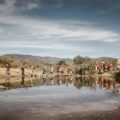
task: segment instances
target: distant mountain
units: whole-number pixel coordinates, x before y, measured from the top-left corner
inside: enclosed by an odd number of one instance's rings
[[[49,64],[58,63],[59,61],[64,59],[66,62],[66,63],[71,64],[73,64],[73,59],[67,58],[61,58],[55,57],[51,57],[45,56],[47,57],[37,56],[28,55],[16,54],[5,54],[7,55],[3,55],[3,57],[7,57],[11,59],[13,59],[19,61],[30,61],[38,63],[48,63]],[[101,57],[99,58],[90,58],[91,60],[99,62],[108,61],[116,61],[117,59],[116,58],[106,57]]]
[[[107,57],[101,57],[99,58],[95,58],[94,60],[102,62],[101,61],[111,60],[113,61],[117,60],[117,58]]]
[[[73,63],[73,60],[69,58],[63,58],[53,57],[49,57],[45,56],[47,57],[36,56],[28,55],[14,54],[7,54],[2,56],[6,57],[19,61],[23,60],[21,61],[28,60],[36,62],[49,63],[51,64],[59,62],[59,61],[64,59],[66,62],[66,63],[71,64]]]

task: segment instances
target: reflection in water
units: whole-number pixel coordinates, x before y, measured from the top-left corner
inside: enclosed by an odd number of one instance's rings
[[[10,78],[11,77],[7,76],[6,81],[6,86],[5,84],[6,88],[7,90],[10,86]]]
[[[24,81],[25,77],[23,75],[21,78],[21,85],[24,85]]]
[[[89,76],[84,77],[68,76],[58,76],[52,77],[44,77],[40,79],[41,78],[30,77],[32,78],[21,77],[19,81],[12,80],[12,78],[10,81],[10,77],[6,79],[6,84],[2,84],[8,89],[4,92],[0,92],[0,120],[5,120],[9,118],[13,120],[21,119],[21,116],[23,116],[24,120],[29,119],[28,116],[32,120],[42,119],[44,118],[51,116],[56,117],[57,115],[62,116],[66,116],[66,114],[71,115],[70,113],[78,113],[80,116],[79,112],[83,114],[83,113],[88,112],[106,110],[108,111],[112,109],[116,109],[119,105],[120,97],[118,86],[119,88],[120,84],[116,82],[113,78],[105,78],[99,77],[97,78]],[[16,115],[18,117],[13,117]],[[43,115],[43,116],[41,119],[41,115]],[[7,90],[9,89],[13,89],[11,90]],[[15,89],[18,88],[20,89]]]
[[[97,81],[100,88],[112,89],[115,88],[115,84],[118,84],[114,82],[116,81],[115,80],[105,79],[104,77],[102,80],[102,77],[99,77]]]
[[[107,96],[111,97],[116,96],[118,96],[120,92],[120,84],[117,82],[116,82],[114,78],[108,78],[96,77],[98,78],[91,76],[85,76],[81,77],[71,76],[63,76],[57,75],[59,76],[55,76],[45,77],[45,76],[41,78],[32,77],[28,79],[23,76],[20,77],[22,78],[18,81],[16,81],[10,80],[10,77],[7,77],[6,79],[6,83],[3,84],[4,88],[4,90],[14,89],[23,87],[24,88],[34,87],[39,86],[63,86],[67,87],[72,86],[77,89],[87,88],[91,88],[89,89],[96,91],[98,88],[102,90],[106,90],[107,92]],[[107,91],[108,89],[110,91]]]
[[[34,83],[33,82],[33,77],[30,78],[31,86],[32,88]]]
[[[83,77],[75,77],[71,76],[73,77],[67,76],[56,76],[54,77],[52,76],[48,78],[47,77],[43,77],[38,79],[34,77],[31,77],[28,81],[27,79],[26,81],[24,76],[21,77],[21,82],[19,81],[14,82],[10,82],[10,77],[7,77],[6,82],[4,85],[7,91],[7,89],[12,89],[21,87],[25,87],[42,86],[51,86],[55,85],[60,86],[60,85],[68,87],[70,85],[72,85],[78,89],[81,89],[83,87],[88,87],[94,89],[99,88],[107,90],[112,90],[111,94],[115,94],[120,92],[120,87],[119,83],[118,83],[112,78],[105,78],[99,77],[97,78],[89,76]]]

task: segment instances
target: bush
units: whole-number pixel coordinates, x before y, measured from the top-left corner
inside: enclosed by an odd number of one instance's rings
[[[65,60],[61,60],[56,64],[59,65],[66,65],[66,61]]]
[[[90,61],[90,58],[86,57],[82,57],[79,55],[80,56],[76,56],[73,60],[74,64],[78,65],[79,64],[84,64],[82,63],[86,62]]]
[[[115,74],[115,78],[118,83],[120,83],[120,71]]]

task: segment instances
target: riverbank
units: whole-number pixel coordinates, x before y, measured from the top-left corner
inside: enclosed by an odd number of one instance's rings
[[[21,72],[19,68],[11,68],[10,73],[10,75],[6,75],[6,69],[4,68],[0,68],[0,84],[2,84],[6,82],[6,80],[10,80],[12,82],[21,81],[21,76],[22,78],[21,73]],[[48,77],[46,78],[53,77],[54,77],[58,75],[66,76],[70,76],[80,78],[81,76],[82,75],[74,74],[62,74],[52,73],[54,74],[47,73],[46,75],[42,75],[42,71],[38,70],[36,70],[34,71],[34,75],[33,79],[34,77],[38,79],[41,78],[46,77],[44,78]],[[115,72],[113,71],[109,72],[105,72],[104,74],[97,74],[89,75],[91,74],[87,75],[83,75],[83,77],[90,77],[88,76],[97,77],[103,77],[107,78],[110,77],[114,79]],[[24,75],[25,81],[29,81],[31,77],[31,70],[26,68],[25,71],[25,77]]]
[[[51,120],[119,120],[120,118],[120,108],[116,109],[112,111],[97,112],[90,112],[81,114],[77,113],[73,113],[69,115],[65,116],[67,115],[60,116],[55,119],[52,118]]]
[[[4,114],[1,116],[0,117],[1,120],[9,120],[7,119],[12,120],[27,120],[25,119],[34,120],[119,120],[120,118],[120,109],[116,109],[118,110],[103,112],[99,112],[83,113],[82,114],[76,113],[64,114],[62,115],[53,117],[47,116],[44,115],[44,118],[43,115],[40,117],[38,117],[35,113],[34,117],[31,118],[31,116],[29,113],[27,116],[23,116],[19,113],[17,112],[13,113],[15,112],[12,113]]]
[[[21,72],[19,68],[11,68],[10,73],[10,75],[6,75],[6,69],[4,68],[0,68],[0,83],[6,82],[6,79],[10,78],[12,82],[13,80],[13,82],[16,81],[20,80],[21,76]],[[29,69],[25,69],[25,76],[26,80],[30,78],[31,76],[31,70]],[[40,76],[40,72],[36,70],[35,73],[38,78]]]
[[[10,76],[13,77],[17,77],[21,76],[21,70],[18,68],[11,68],[10,71]],[[6,77],[7,76],[6,73],[6,68],[0,68],[0,79]],[[25,75],[26,77],[30,77],[31,73],[31,70],[26,68],[25,71]],[[40,72],[36,70],[35,73],[37,75],[41,74],[40,73]]]
[[[13,77],[20,76],[21,75],[21,71],[20,68],[11,68],[10,71],[10,76]],[[6,68],[0,68],[0,79],[6,77],[7,76],[6,73]],[[100,75],[105,76],[114,76],[115,71],[114,73],[114,71],[109,71],[111,72],[106,72]],[[30,77],[31,73],[31,69],[26,68],[25,71],[25,76],[26,76]],[[38,76],[40,75],[42,71],[38,70],[34,70],[34,75],[35,73],[37,77]],[[67,73],[66,72],[66,74],[67,74]]]
[[[53,106],[49,104],[50,105],[38,104],[37,102],[35,103],[24,102],[20,103],[17,102],[17,104],[13,99],[13,102],[0,102],[0,120],[27,120],[25,119],[34,120],[119,120],[120,116],[120,107],[115,105],[109,106],[108,108],[105,104],[105,108],[102,103],[100,107],[98,103],[98,108],[93,105],[97,103],[92,103],[92,105],[86,104],[85,105],[83,109],[80,103],[77,107],[75,104],[72,108],[70,104],[69,106],[62,104],[64,105],[57,105]],[[91,108],[88,107],[91,106]],[[110,103],[113,104],[115,103]]]

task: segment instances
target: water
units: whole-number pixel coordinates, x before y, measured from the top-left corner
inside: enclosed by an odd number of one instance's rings
[[[2,84],[5,86],[4,90],[0,92],[0,118],[4,118],[4,116],[12,116],[12,120],[16,119],[16,115],[20,117],[18,113],[21,113],[21,116],[26,118],[21,118],[23,119],[27,118],[24,116],[26,115],[32,119],[32,120],[40,118],[49,117],[45,119],[47,119],[51,117],[53,118],[53,117],[64,114],[77,113],[96,111],[108,111],[114,109],[115,109],[119,106],[120,102],[120,96],[118,86],[119,84],[115,82],[116,81],[112,78],[106,78],[84,77],[84,78],[68,77],[61,76],[59,77],[52,78],[34,79],[30,78],[29,80],[23,79],[21,80],[23,81],[12,82],[12,80],[7,80],[7,83]],[[15,113],[15,115],[12,114]],[[11,115],[9,114],[12,113]]]
[[[60,77],[50,78],[36,79],[30,78],[30,80],[26,80],[28,81],[22,79],[22,83],[21,81],[12,82],[12,80],[6,80],[8,81],[4,84],[4,91],[0,92],[0,100],[4,99],[6,102],[10,98],[17,101],[18,99],[24,101],[30,101],[32,98],[32,101],[35,101],[43,99],[45,103],[45,99],[49,99],[56,100],[56,102],[60,101],[60,100],[65,102],[67,100],[71,101],[92,102],[96,102],[106,100],[112,98],[112,99],[117,98],[119,98],[119,92],[117,89],[118,84],[116,83],[114,79],[108,78],[110,79],[101,78],[87,77],[83,78],[67,77],[62,76]]]

